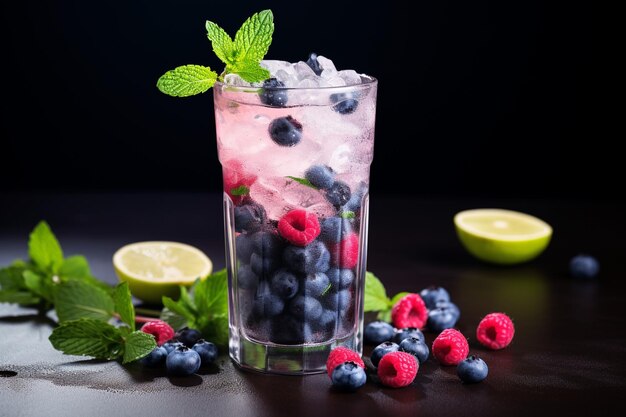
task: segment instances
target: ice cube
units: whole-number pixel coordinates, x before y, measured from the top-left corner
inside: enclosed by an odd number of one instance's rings
[[[292,67],[287,67],[286,69],[282,69],[277,71],[276,76],[277,79],[285,84],[286,87],[292,88],[297,86],[298,81],[294,70],[293,72]]]
[[[325,80],[327,85],[331,87],[338,87],[345,86],[346,82],[340,77],[336,75],[335,76],[328,78]]]
[[[298,80],[303,80],[308,78],[312,78],[316,77],[316,75],[309,65],[302,61],[298,61],[294,66],[294,69]]]
[[[313,78],[306,78],[304,79],[298,83],[298,88],[315,88],[319,87],[319,83]]]
[[[320,65],[323,70],[336,71],[337,71],[333,61],[321,55],[317,58]]]
[[[361,78],[359,74],[355,71],[353,70],[341,70],[343,71],[338,71],[337,75],[345,81],[346,85],[353,85],[360,84],[361,82]]]
[[[224,83],[228,85],[235,86],[250,86],[251,84],[242,79],[238,74],[229,73],[231,74],[227,74],[224,78]]]
[[[290,62],[285,61],[275,60],[264,60],[260,62],[261,66],[269,70],[272,77],[275,77],[277,72],[282,69],[284,70],[285,68],[291,66]]]

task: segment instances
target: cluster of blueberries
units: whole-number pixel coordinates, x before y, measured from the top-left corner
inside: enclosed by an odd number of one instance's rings
[[[236,280],[239,308],[245,318],[242,324],[248,336],[261,341],[285,344],[317,343],[329,340],[337,335],[351,331],[354,324],[353,298],[354,294],[355,268],[358,257],[358,236],[356,232],[361,201],[367,189],[364,183],[353,194],[348,185],[336,179],[331,169],[325,166],[316,165],[307,170],[305,177],[337,207],[337,215],[320,219],[315,215],[305,210],[292,210],[276,223],[268,220],[264,208],[249,198],[234,207],[234,223],[237,234],[235,245],[237,262]],[[347,212],[351,212],[351,216],[341,216]]]
[[[214,343],[208,342],[201,338],[201,334],[197,330],[185,328],[178,332],[173,339],[156,348],[149,354],[139,361],[145,366],[152,367],[159,367],[165,364],[168,374],[176,376],[186,376],[196,373],[201,367],[205,367],[214,363],[218,355],[218,350]]]
[[[270,136],[275,143],[281,146],[289,147],[297,145],[302,140],[302,124],[290,116],[275,118],[270,124],[269,129]],[[270,78],[264,82],[263,87],[259,94],[261,102],[266,105],[274,107],[286,107],[288,101],[288,89],[285,88],[285,84],[275,78]],[[358,97],[353,93],[334,93],[329,96],[333,110],[343,115],[351,114],[355,112],[359,104]],[[306,62],[317,75],[320,75],[323,70],[318,62],[316,53],[311,53]]]

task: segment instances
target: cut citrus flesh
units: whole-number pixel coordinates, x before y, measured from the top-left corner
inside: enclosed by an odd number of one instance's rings
[[[459,238],[468,251],[481,260],[501,264],[514,264],[531,260],[541,253],[549,244],[552,234],[552,228],[545,222],[533,216],[519,212],[501,209],[474,209],[460,212],[453,218]]]
[[[190,286],[199,278],[204,279],[212,272],[212,262],[203,252],[192,246],[178,242],[153,241],[149,242],[139,242],[123,246],[113,255],[113,262],[116,273],[121,281],[127,281],[132,294],[139,299],[151,303],[160,303],[163,295],[176,298],[180,295],[179,285]]]

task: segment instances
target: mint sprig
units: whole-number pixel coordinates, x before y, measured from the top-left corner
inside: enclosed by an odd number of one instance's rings
[[[390,299],[387,295],[385,287],[379,279],[372,273],[368,271],[365,276],[364,301],[364,312],[377,312],[377,319],[389,322],[391,321],[391,310],[396,303],[409,292],[400,292]]]
[[[234,41],[223,28],[211,21],[206,21],[207,36],[211,42],[214,53],[225,65],[224,71],[219,75],[208,67],[199,65],[184,65],[169,71],[158,79],[157,88],[162,92],[169,95],[179,97],[185,97],[205,92],[218,80],[222,81],[226,74],[237,74],[243,79],[251,83],[263,81],[271,76],[268,70],[260,66],[260,62],[266,54],[271,43],[274,29],[273,16],[271,10],[264,10],[255,14],[246,20],[237,32]]]
[[[161,315],[161,319],[169,323],[173,328],[178,329],[185,326],[199,330],[204,338],[222,346],[226,346],[228,342],[228,283],[226,270],[223,269],[214,273],[205,279],[195,281],[190,294],[185,287],[180,287],[181,294],[179,299],[175,301],[168,297],[163,297],[164,308]]]

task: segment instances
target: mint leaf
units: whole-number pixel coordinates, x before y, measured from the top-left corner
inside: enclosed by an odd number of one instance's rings
[[[195,303],[190,296],[190,295],[186,287],[182,286],[179,286],[180,290],[180,298],[178,302],[185,308],[193,313],[196,313],[197,311]]]
[[[163,296],[162,301],[163,305],[171,312],[185,318],[188,322],[194,320],[195,314],[180,302],[181,301],[177,302],[167,296]]]
[[[345,219],[354,219],[356,216],[354,211],[344,211],[341,213],[341,217]]]
[[[132,302],[131,293],[127,282],[122,282],[115,287],[112,293],[112,297],[114,302],[114,307],[120,318],[124,323],[128,324],[131,330],[135,331],[135,311]]]
[[[220,316],[215,316],[210,319],[204,321],[199,327],[200,330],[204,338],[211,341],[217,345],[222,346],[227,346],[229,337],[229,324],[228,315],[218,315]]]
[[[23,272],[25,271],[25,267],[21,266],[10,266],[5,268],[0,269],[0,288],[3,290],[21,290],[26,288],[24,283]]]
[[[43,270],[56,273],[63,263],[63,253],[59,243],[49,226],[45,221],[41,221],[31,233],[28,245],[29,247],[29,256],[36,265]]]
[[[125,337],[123,360],[123,364],[137,360],[147,355],[157,347],[154,336],[140,331],[134,331]]]
[[[210,21],[206,21],[206,25],[207,35],[212,44],[213,50],[219,59],[227,65],[235,63],[236,56],[234,43],[229,35],[219,26],[215,23]]]
[[[114,308],[114,302],[110,295],[105,291],[99,288],[84,282],[75,280],[72,280],[60,285],[57,290],[55,298],[55,308],[60,322],[85,318],[107,321],[113,316]]]
[[[310,181],[304,178],[302,178],[291,176],[286,176],[286,178],[288,178],[297,182],[303,185],[316,189],[318,189],[317,187],[313,185]]]
[[[242,79],[251,83],[258,82],[268,79],[270,76],[270,72],[265,68],[261,67],[259,63],[252,61],[243,61],[235,64],[230,67],[231,72],[238,74]]]
[[[241,196],[248,195],[250,191],[250,190],[247,186],[243,185],[231,189],[230,192],[232,196]]]
[[[407,292],[399,292],[401,293],[397,293],[390,301],[389,305],[391,308],[402,298],[411,293]]]
[[[41,300],[40,298],[34,295],[30,291],[8,290],[0,290],[0,303],[13,303],[17,304],[26,305],[38,304]]]
[[[58,271],[59,275],[69,279],[87,279],[91,277],[91,273],[89,265],[85,257],[80,255],[77,255],[66,258],[63,262]]]
[[[38,295],[42,295],[43,290],[42,277],[35,273],[29,270],[25,270],[23,273],[24,283],[26,288],[32,292]]]
[[[389,305],[390,301],[387,295],[384,287],[380,280],[372,273],[368,271],[365,277],[364,300],[364,312],[377,311],[384,311],[389,310]]]
[[[234,45],[236,50],[236,59],[238,63],[249,61],[250,62],[258,63],[263,59],[267,52],[272,41],[272,35],[274,30],[273,15],[271,10],[263,10],[247,19],[235,35]]]
[[[183,316],[176,313],[172,311],[168,308],[164,307],[160,315],[160,319],[164,321],[169,324],[172,328],[176,330],[180,329],[184,327],[188,327],[187,319]]]
[[[194,287],[194,302],[200,315],[205,316],[215,316],[228,314],[228,286],[227,271],[223,269],[211,275],[205,279],[197,282]]]
[[[197,65],[184,65],[169,71],[159,78],[157,84],[157,88],[162,92],[169,95],[179,97],[185,97],[195,95],[206,91],[213,86],[217,78],[217,73],[213,71],[208,67]]]
[[[122,351],[124,342],[118,329],[110,324],[98,320],[86,318],[69,321],[60,324],[59,327],[55,328],[49,338],[54,348],[61,351],[66,354],[88,356],[101,359],[114,359],[120,356]]]

